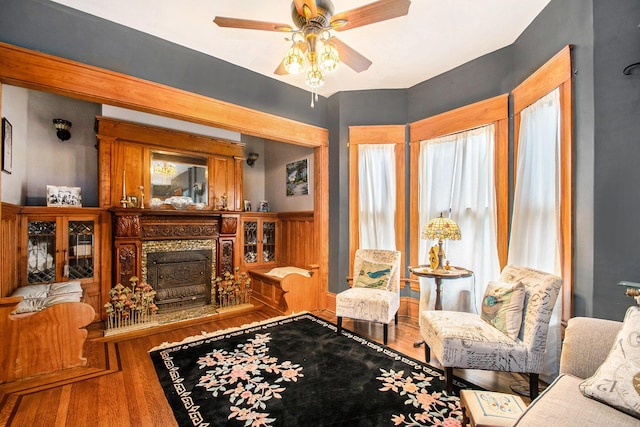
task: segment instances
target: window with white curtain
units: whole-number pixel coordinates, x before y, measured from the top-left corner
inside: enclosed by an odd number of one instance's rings
[[[359,247],[367,249],[396,249],[395,223],[396,215],[396,181],[395,144],[359,144],[358,148],[359,182],[358,203],[359,225]]]
[[[451,217],[461,228],[462,240],[445,242],[445,255],[452,265],[474,270],[475,279],[448,280],[443,287],[443,309],[478,312],[485,284],[499,276],[500,269],[497,245],[497,220],[495,178],[495,147],[494,124],[431,139],[420,142],[418,165],[418,195],[419,229],[421,230],[429,220],[441,214]],[[419,240],[419,263],[427,263],[428,250],[435,242],[430,240]]]
[[[509,264],[522,265],[562,276],[561,263],[561,131],[560,90],[556,89],[520,112],[521,117],[517,150],[514,197],[508,260]],[[543,379],[550,382],[558,373],[558,364],[561,338],[560,318],[561,296],[559,295],[549,326],[544,368],[542,374]]]

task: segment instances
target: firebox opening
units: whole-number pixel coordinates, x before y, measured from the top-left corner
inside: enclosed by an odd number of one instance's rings
[[[166,313],[188,308],[206,305],[211,303],[212,274],[212,250],[181,250],[176,251],[148,252],[146,263],[147,283],[156,290],[156,303],[159,313]]]

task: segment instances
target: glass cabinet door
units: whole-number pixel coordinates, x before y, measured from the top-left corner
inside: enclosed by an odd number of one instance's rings
[[[258,258],[257,256],[258,252],[258,240],[257,242],[258,234],[258,221],[245,221],[243,229],[243,255],[245,263],[258,263]]]
[[[27,281],[29,284],[53,282],[56,281],[56,255],[57,251],[56,244],[56,234],[57,222],[54,220],[36,220],[29,221],[27,227],[28,231],[27,254]]]
[[[275,261],[276,223],[271,221],[264,221],[263,224],[262,234],[263,236],[262,243],[263,241],[263,258],[262,262],[270,262]]]
[[[69,221],[67,229],[68,241],[68,257],[64,274],[69,280],[91,278],[94,276],[94,265],[95,261],[94,257],[95,249],[95,225],[93,220],[86,221]]]

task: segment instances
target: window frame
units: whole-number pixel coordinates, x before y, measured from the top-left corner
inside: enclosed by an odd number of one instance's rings
[[[419,265],[418,252],[420,233],[419,227],[418,196],[418,161],[420,145],[420,141],[426,140],[494,123],[495,135],[495,169],[496,201],[498,255],[501,268],[506,266],[508,238],[508,93],[498,96],[436,115],[410,124],[410,148],[411,152],[410,177],[410,241],[411,265]],[[419,291],[418,280],[410,282],[413,290]]]
[[[401,253],[401,266],[403,270],[406,262],[405,243],[406,189],[405,178],[406,171],[405,158],[406,134],[406,125],[374,125],[370,126],[349,126],[349,133],[349,265],[349,272],[353,272],[353,261],[359,245],[359,167],[358,144],[395,144],[396,178],[396,218],[395,225],[396,247]]]
[[[560,233],[562,241],[560,247],[561,268],[563,280],[562,291],[562,323],[564,327],[573,314],[573,277],[572,273],[573,257],[572,251],[573,207],[573,109],[571,55],[571,46],[567,45],[520,84],[512,90],[514,123],[514,165],[517,165],[517,153],[522,110],[531,105],[559,86],[560,92],[561,126],[560,133],[561,182]],[[514,182],[516,178],[514,166]]]

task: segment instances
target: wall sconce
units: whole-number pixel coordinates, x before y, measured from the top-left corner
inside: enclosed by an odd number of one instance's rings
[[[250,153],[246,161],[247,163],[250,167],[254,167],[254,165],[255,161],[259,158],[259,154],[254,152]]]
[[[69,120],[59,119],[53,119],[53,123],[56,130],[57,130],[56,135],[61,141],[65,141],[71,138],[71,134],[69,130],[72,124]]]

